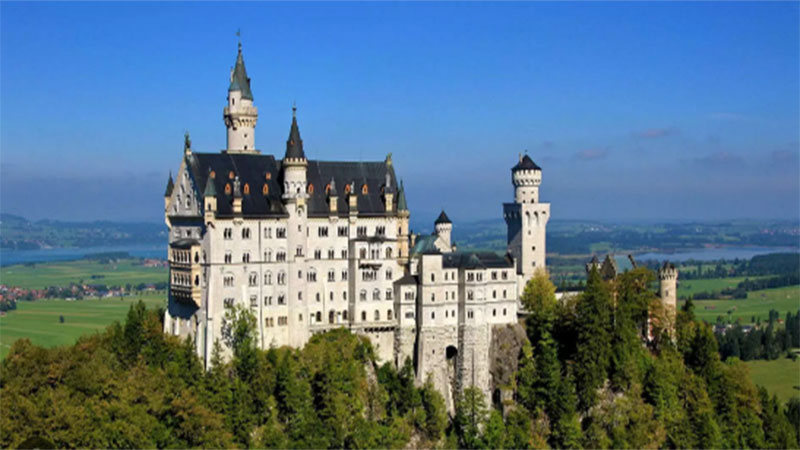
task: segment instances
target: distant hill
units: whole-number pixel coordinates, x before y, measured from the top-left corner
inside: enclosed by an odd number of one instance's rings
[[[30,221],[20,216],[2,213],[0,217],[0,249],[22,250],[48,248],[85,248],[101,246],[128,245],[160,243],[166,242],[167,230],[164,224],[144,222],[119,222],[103,221],[81,222],[66,222],[50,220]]]

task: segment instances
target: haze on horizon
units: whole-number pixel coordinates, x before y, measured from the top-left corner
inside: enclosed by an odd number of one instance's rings
[[[510,169],[525,149],[543,169],[542,200],[551,202],[553,219],[646,220],[710,220],[740,218],[798,218],[800,214],[800,39],[798,2],[754,3],[299,3],[2,3],[0,12],[0,211],[34,219],[163,221],[163,192],[169,171],[176,172],[182,156],[184,130],[190,130],[195,151],[218,152],[226,143],[222,119],[230,69],[236,57],[236,30],[241,28],[244,55],[259,115],[255,144],[263,152],[283,156],[293,101],[297,101],[299,125],[309,159],[383,160],[388,152],[405,184],[413,222],[432,221],[443,207],[455,222],[501,218],[501,203],[512,199]]]

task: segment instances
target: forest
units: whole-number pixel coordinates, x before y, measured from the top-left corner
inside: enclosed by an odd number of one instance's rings
[[[650,288],[655,274],[642,266],[606,282],[593,270],[581,295],[558,303],[547,274],[541,271],[527,284],[522,300],[530,313],[523,322],[528,340],[520,352],[518,369],[511,383],[514,398],[495,405],[474,387],[463,390],[452,418],[431,383],[416,383],[412,360],[398,369],[378,362],[369,340],[341,329],[314,336],[303,349],[256,349],[254,319],[244,308],[228,311],[226,340],[217,343],[211,368],[204,370],[191,342],[162,334],[161,314],[140,304],[131,307],[125,323],[115,323],[103,332],[82,338],[73,346],[44,349],[23,339],[16,342],[0,367],[0,395],[4,408],[0,420],[0,447],[124,448],[185,447],[336,448],[672,448],[799,448],[800,397],[785,404],[749,380],[746,366],[735,356],[722,361],[711,325],[695,320],[690,301],[675,317],[663,311]],[[230,347],[232,358],[223,362],[223,345]]]

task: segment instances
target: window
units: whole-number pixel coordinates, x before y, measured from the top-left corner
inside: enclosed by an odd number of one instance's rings
[[[322,322],[321,316],[322,318],[321,312],[317,312],[316,315],[316,322],[318,323]]]
[[[266,196],[267,195],[269,194],[269,187],[267,183],[264,183],[262,187],[262,194]]]
[[[508,273],[505,271],[503,271],[502,270],[501,275],[502,280],[507,280],[508,278]]]
[[[468,310],[467,315],[468,318],[470,319],[474,318],[474,312],[472,310]]]
[[[343,300],[346,301],[347,301],[347,291],[343,291],[342,294]]]
[[[435,319],[435,312],[431,312],[431,319]]]
[[[335,316],[335,312],[332,310],[330,311],[329,312],[329,323],[332,324],[334,323]]]
[[[321,237],[328,237],[328,227],[319,227],[318,230],[318,236]]]
[[[309,194],[313,194],[314,192],[314,188],[313,184],[309,184],[307,188],[307,193]]]
[[[318,249],[314,251],[314,259],[319,260],[321,259],[321,250]]]
[[[234,303],[234,299],[232,298],[225,298],[224,301],[224,306],[227,308],[232,308]]]
[[[507,311],[505,307],[503,310],[503,316],[506,316],[507,315]]]
[[[330,292],[329,293],[329,300],[332,302],[334,299],[334,292],[332,291]]]
[[[380,312],[377,310],[375,310],[374,313],[374,320],[379,321],[380,319]]]
[[[335,280],[335,271],[332,269],[328,271],[328,282],[334,282]]]
[[[249,263],[250,261],[250,256],[249,252],[244,252],[242,256],[242,262],[245,263]]]
[[[313,270],[308,271],[307,274],[307,278],[308,282],[316,282],[317,280],[316,271],[312,269]]]
[[[365,248],[361,248],[359,251],[359,255],[360,259],[366,259],[367,255],[366,250]]]
[[[280,285],[285,285],[286,283],[286,273],[284,272],[279,272],[277,276],[277,284]]]
[[[347,270],[343,270],[341,274],[341,277],[342,281],[346,281],[348,278],[348,272]]]
[[[362,311],[361,318],[362,322],[366,322],[367,318],[367,314],[366,311]]]
[[[432,293],[431,296],[431,301],[434,302],[435,300],[435,293]]]
[[[225,228],[223,231],[223,236],[225,240],[229,240],[232,239],[232,229],[230,228]]]
[[[251,308],[257,308],[258,305],[257,300],[257,296],[254,295],[250,297],[250,300]]]
[[[346,321],[348,318],[348,312],[349,311],[345,310],[342,313],[342,319]]]
[[[472,290],[468,290],[470,291],[467,291],[467,296],[468,300],[474,300],[474,292]]]
[[[493,290],[492,293],[492,298],[495,299],[497,298],[497,294],[496,290]]]
[[[285,305],[286,303],[285,294],[280,294],[277,301],[278,305]]]
[[[296,251],[296,256],[298,257],[302,257],[303,255],[303,247],[301,246],[297,246]]]
[[[362,301],[366,301],[367,299],[367,291],[362,289],[360,292],[360,300]]]
[[[386,289],[386,294],[385,296],[386,300],[392,300],[393,294],[393,293],[392,289]]]
[[[269,249],[264,252],[264,261],[266,262],[270,262],[272,258],[272,253],[271,249]]]
[[[379,236],[385,236],[385,227],[383,226],[377,226],[376,229],[376,235]]]
[[[234,285],[234,278],[233,274],[226,274],[223,279],[223,286],[226,287],[233,287]]]
[[[497,273],[498,272],[494,271],[492,272],[491,273],[491,279],[493,280],[497,280]]]
[[[243,228],[242,231],[242,239],[250,239],[250,228]]]
[[[348,228],[347,226],[342,226],[338,227],[338,236],[341,237],[346,237],[349,235]]]
[[[404,295],[405,300],[414,300],[415,296],[413,291],[406,291]]]
[[[431,282],[435,282],[435,274],[432,273],[431,276]]]
[[[249,284],[252,288],[252,286],[257,286],[257,282],[258,276],[256,272],[251,272],[249,276]]]
[[[264,299],[264,305],[267,306],[271,306],[272,304],[272,297],[270,296],[265,296]]]
[[[391,259],[392,257],[392,249],[391,247],[387,247],[385,251],[385,258],[387,259]]]
[[[224,191],[226,195],[230,195],[231,193],[231,187],[230,183],[226,183],[224,190]]]
[[[367,235],[367,227],[365,226],[361,226],[357,227],[357,236],[360,237],[366,237]]]
[[[282,326],[286,326],[288,324],[288,320],[287,316],[280,316],[278,319],[278,325]]]
[[[303,277],[302,272],[300,269],[297,273],[297,277],[298,279],[302,279]]]
[[[367,195],[368,193],[368,188],[366,183],[362,185],[362,189],[361,190],[363,195]]]
[[[264,233],[263,233],[265,238],[271,238],[272,236],[272,228],[268,227],[265,227],[264,229]]]
[[[343,259],[347,259],[347,256],[348,254],[346,249],[343,249],[341,252],[341,258]]]
[[[280,228],[276,228],[276,238],[286,239],[286,228],[282,227],[278,227]]]
[[[413,319],[414,317],[414,312],[412,311],[408,311],[405,313],[405,317],[408,319]]]
[[[502,292],[502,297],[503,299],[507,298],[507,292],[508,291],[504,290]]]
[[[281,262],[285,262],[286,260],[286,251],[284,250],[279,250],[276,254],[276,261]]]
[[[380,300],[380,290],[376,288],[376,289],[373,290],[372,300]]]
[[[496,317],[497,310],[495,309],[493,309],[493,313],[492,311],[493,317]]]

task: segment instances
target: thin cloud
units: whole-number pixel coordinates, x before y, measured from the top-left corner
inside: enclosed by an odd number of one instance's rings
[[[660,138],[674,135],[678,134],[678,130],[672,126],[668,128],[653,128],[633,133],[633,136],[637,138],[648,139]]]
[[[696,158],[692,160],[695,164],[709,168],[725,168],[737,166],[745,166],[745,161],[740,156],[724,151],[720,151]]]
[[[581,161],[589,161],[602,159],[608,156],[608,149],[587,149],[581,151],[574,154],[574,158]]]

